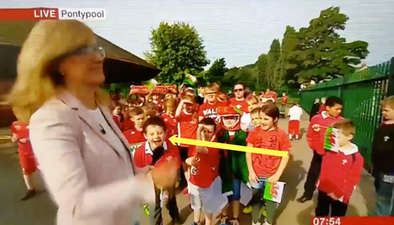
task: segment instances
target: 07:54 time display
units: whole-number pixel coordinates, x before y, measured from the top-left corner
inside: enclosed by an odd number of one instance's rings
[[[341,218],[339,217],[314,217],[313,219],[312,217],[311,225],[341,225]]]

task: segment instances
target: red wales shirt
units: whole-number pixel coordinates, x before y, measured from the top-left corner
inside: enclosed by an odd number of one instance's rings
[[[214,118],[217,122],[220,122],[218,118],[219,118],[217,112],[218,108],[221,107],[228,106],[228,102],[220,102],[218,101],[214,104],[210,104],[207,102],[200,106],[198,116]]]
[[[167,131],[167,137],[170,137],[177,133],[177,118],[176,120],[175,116],[171,116],[167,114],[164,114],[160,117],[162,117],[165,123]]]
[[[250,132],[246,140],[248,144],[253,144],[253,147],[258,148],[274,150],[285,151],[289,151],[291,147],[291,144],[285,131],[279,128],[272,131],[268,131],[262,130],[259,126]],[[281,161],[282,157],[269,155],[252,153],[252,165],[257,176],[265,178],[272,176],[277,170]]]
[[[145,142],[146,140],[142,131],[138,131],[134,129],[129,129],[131,130],[124,131],[123,133],[125,137],[130,145],[130,147],[132,151],[133,152]]]
[[[353,144],[353,149],[348,149],[344,151],[335,152],[329,151],[324,155],[321,168],[320,177],[317,183],[318,189],[328,194],[332,193],[340,199],[338,200],[347,204],[349,201],[352,193],[356,187],[359,183],[361,175],[362,170],[364,165],[364,159],[358,151],[357,146]]]
[[[235,107],[242,111],[244,113],[249,113],[247,101],[245,99],[241,101],[236,100],[236,98],[231,98],[230,101],[230,106]]]
[[[152,159],[153,151],[150,146],[148,142],[147,141],[141,145],[135,152],[134,156],[134,160],[135,166],[139,168],[143,168],[152,164]],[[178,148],[170,143],[169,141],[165,141],[163,144],[164,149],[164,153],[160,159],[156,162],[154,166],[156,167],[163,163],[173,161],[175,161],[178,167],[178,169],[181,165],[181,161]]]
[[[195,139],[196,139],[196,135],[198,126],[198,116],[195,114],[188,114],[183,111],[182,111],[180,116],[178,118],[178,137],[182,138]],[[188,147],[190,145],[180,144],[180,146],[184,147]]]
[[[208,148],[208,154],[196,153],[196,146],[191,146],[189,149],[189,157],[196,156],[199,160],[198,164],[195,168],[191,168],[190,177],[190,182],[195,185],[202,188],[209,188],[213,182],[219,174],[219,166],[220,156],[219,149],[212,148]]]

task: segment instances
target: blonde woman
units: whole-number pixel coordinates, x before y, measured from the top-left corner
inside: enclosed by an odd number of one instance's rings
[[[169,186],[176,180],[176,168],[168,163],[161,168],[144,173],[135,170],[128,143],[115,123],[108,108],[110,98],[98,90],[105,80],[103,72],[104,50],[96,44],[94,32],[81,22],[71,20],[61,21],[40,21],[35,25],[24,44],[20,53],[17,66],[18,74],[17,80],[9,97],[15,114],[22,121],[29,122],[31,144],[48,189],[58,207],[57,225],[129,225],[137,222],[142,203],[155,203],[154,185]]]

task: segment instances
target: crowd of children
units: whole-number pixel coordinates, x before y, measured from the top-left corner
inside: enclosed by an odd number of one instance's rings
[[[260,95],[253,93],[247,94],[245,86],[239,82],[234,87],[234,97],[220,93],[220,84],[214,83],[207,87],[199,88],[197,96],[191,87],[182,86],[178,93],[154,94],[143,96],[136,94],[130,96],[126,99],[121,99],[117,93],[111,93],[113,118],[129,142],[136,167],[154,167],[169,161],[174,162],[180,170],[180,179],[171,188],[164,190],[160,187],[156,187],[156,205],[145,207],[150,216],[151,225],[162,225],[162,207],[166,206],[175,224],[182,224],[175,196],[175,188],[186,187],[183,192],[189,195],[195,225],[201,224],[201,213],[204,213],[206,225],[212,225],[217,215],[221,224],[239,225],[240,204],[245,205],[244,212],[251,213],[252,225],[269,225],[275,223],[274,219],[277,203],[263,199],[264,189],[267,183],[276,184],[280,179],[289,161],[289,157],[272,156],[181,144],[174,145],[167,139],[174,135],[183,138],[291,152],[291,140],[297,140],[301,137],[300,126],[302,110],[296,101],[288,112],[289,122],[288,133],[277,126],[280,116],[289,98],[283,93],[279,109],[276,105],[277,97],[276,92],[269,90]],[[311,120],[306,136],[309,145],[314,152],[304,188],[304,194],[296,200],[301,203],[311,200],[317,186],[318,194],[316,216],[345,216],[351,194],[359,182],[364,161],[356,145],[352,143],[355,132],[355,126],[351,121],[341,117],[342,105],[341,99],[332,96],[325,99],[319,110]],[[382,107],[385,120],[376,132],[372,152],[377,200],[373,215],[393,215],[394,183],[394,124],[394,97],[389,97],[383,101]],[[32,151],[28,146],[28,125],[15,122],[12,129],[13,139],[20,144],[20,157],[28,191],[24,199],[32,197],[35,193],[34,188],[28,181],[29,176],[37,169]],[[324,136],[328,126],[338,130],[338,151],[327,151],[324,146]],[[232,209],[230,213],[228,206]]]

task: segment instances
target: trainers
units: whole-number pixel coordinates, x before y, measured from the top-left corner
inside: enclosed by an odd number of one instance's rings
[[[144,204],[143,207],[145,215],[149,216],[150,215],[149,206],[148,204]]]
[[[267,215],[267,213],[265,208],[261,209],[261,216],[262,214],[265,218]]]
[[[248,214],[250,214],[252,210],[252,206],[248,206],[243,209],[243,213]]]
[[[182,193],[185,195],[189,194],[188,188],[184,188],[186,189],[183,189]]]
[[[24,197],[20,199],[22,200],[20,201],[25,201],[35,196],[36,194],[36,190],[34,189],[30,189],[32,190],[27,190],[27,191]]]

